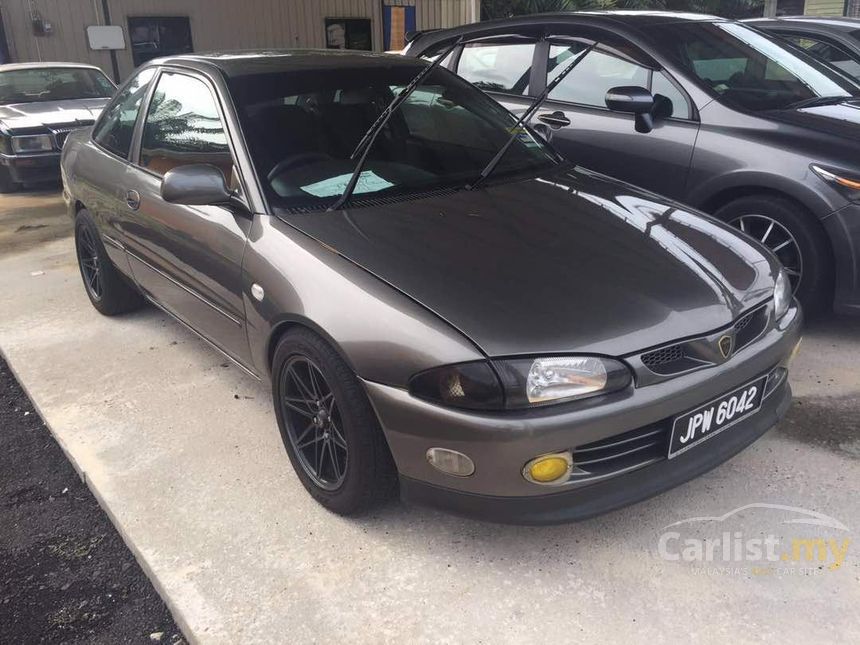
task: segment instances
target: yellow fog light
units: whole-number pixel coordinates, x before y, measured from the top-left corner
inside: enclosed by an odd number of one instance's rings
[[[570,453],[555,453],[540,456],[528,462],[523,470],[523,476],[528,480],[534,483],[543,484],[557,484],[564,483],[569,478],[572,467],[572,459]]]

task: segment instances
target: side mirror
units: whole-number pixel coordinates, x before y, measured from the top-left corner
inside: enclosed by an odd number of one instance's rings
[[[225,204],[232,200],[233,194],[228,187],[223,173],[215,166],[208,164],[191,164],[177,167],[168,171],[163,177],[161,185],[161,196],[166,202],[188,205],[206,205]]]
[[[647,89],[636,86],[622,86],[610,89],[606,94],[605,101],[607,108],[612,111],[630,113],[635,114],[635,128],[638,133],[649,133],[653,128],[653,122],[652,111],[654,107],[654,97]]]

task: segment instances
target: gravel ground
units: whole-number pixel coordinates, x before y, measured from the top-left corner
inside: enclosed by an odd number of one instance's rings
[[[164,604],[85,484],[81,481],[6,364],[0,356],[0,546],[0,643],[150,643],[158,641],[175,645],[185,641]]]

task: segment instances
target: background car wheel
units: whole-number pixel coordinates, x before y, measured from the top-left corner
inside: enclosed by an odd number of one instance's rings
[[[12,181],[10,172],[7,167],[0,166],[0,193],[5,194],[14,192],[20,189],[21,185]]]
[[[139,308],[143,303],[143,299],[138,291],[128,283],[113,265],[107,254],[95,224],[86,210],[81,210],[76,217],[75,228],[75,243],[78,262],[86,293],[94,307],[101,313],[109,316],[127,312]]]
[[[272,371],[273,398],[280,431],[291,462],[303,485],[318,502],[333,512],[344,515],[357,514],[390,497],[397,488],[396,470],[381,428],[362,386],[347,364],[327,342],[306,328],[287,331],[275,349]]]
[[[790,200],[774,196],[761,195],[741,198],[722,207],[714,215],[745,232],[773,251],[781,261],[791,281],[795,295],[809,315],[821,312],[830,306],[832,299],[832,280],[833,260],[826,234],[812,215]]]

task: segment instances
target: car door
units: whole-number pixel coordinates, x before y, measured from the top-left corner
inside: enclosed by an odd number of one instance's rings
[[[552,143],[564,156],[581,165],[673,198],[683,198],[699,125],[693,104],[679,84],[646,55],[630,44],[600,45],[586,52],[592,40],[566,36],[547,39],[540,44],[537,53],[546,59],[546,83],[562,72],[575,57],[584,56],[574,69],[554,88],[535,117],[534,125],[542,123],[550,127]],[[606,91],[618,86],[639,86],[665,98],[661,100],[668,115],[654,119],[654,129],[647,133],[636,132],[633,114],[609,111],[605,104]],[[539,79],[540,87],[534,87],[538,92],[544,88],[543,79]]]
[[[138,136],[136,163],[129,166],[124,181],[127,197],[127,217],[122,229],[133,275],[138,285],[159,304],[240,363],[250,363],[241,284],[242,261],[251,219],[248,213],[240,208],[221,206],[190,206],[165,202],[161,197],[161,181],[166,172],[181,165],[206,163],[219,167],[232,187],[240,191],[241,185],[215,89],[205,78],[189,71],[166,68],[159,73]]]
[[[107,106],[92,131],[92,144],[83,152],[89,157],[73,165],[74,171],[78,176],[70,178],[85,194],[86,203],[92,214],[100,223],[106,251],[114,265],[127,276],[130,272],[127,257],[121,242],[123,221],[127,213],[126,192],[123,186],[138,118],[156,71],[154,68],[145,68],[130,79]]]

